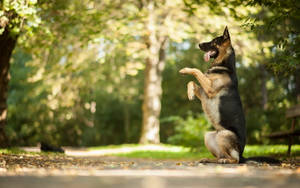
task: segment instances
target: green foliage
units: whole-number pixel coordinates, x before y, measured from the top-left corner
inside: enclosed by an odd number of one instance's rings
[[[93,64],[89,64],[89,68],[70,73],[68,69],[60,70],[61,76],[50,77],[46,80],[40,80],[36,78],[39,74],[39,68],[32,66],[30,57],[19,49],[15,55],[11,70],[12,78],[10,84],[10,94],[8,100],[8,104],[9,108],[7,132],[13,145],[35,145],[42,140],[57,145],[91,145],[118,144],[126,142],[137,142],[140,130],[141,116],[139,108],[142,100],[127,101],[127,97],[131,97],[122,88],[115,85],[113,80],[105,82],[101,81],[102,77],[98,80],[94,80],[94,76],[89,76],[97,73],[98,69],[93,68]],[[112,67],[108,65],[106,70],[104,66],[101,71],[107,71]],[[125,120],[128,121],[128,130],[125,130]],[[107,72],[107,76],[112,76],[110,72]],[[130,78],[126,78],[124,81],[130,80]],[[89,82],[92,85],[84,85]],[[117,89],[120,92],[112,92]]]
[[[264,136],[276,131],[282,130],[286,130],[290,129],[290,125],[285,117],[285,110],[291,103],[287,98],[289,95],[292,99],[291,94],[285,93],[285,80],[280,80],[275,78],[268,70],[264,68],[264,65],[254,65],[248,66],[241,65],[238,69],[238,75],[240,79],[239,84],[239,89],[241,96],[243,106],[246,117],[246,121],[248,136],[247,142],[251,144],[264,143],[268,143],[271,141],[265,138]],[[266,89],[265,94],[267,98],[266,104],[263,104],[263,87],[267,88]]]
[[[6,28],[11,31],[12,36],[13,35],[19,35],[23,29],[30,32],[32,29],[38,27],[41,22],[41,20],[38,14],[37,0],[26,0],[22,1],[18,0],[4,0],[0,2],[0,24],[1,28],[0,31],[0,35],[2,34],[5,28]]]
[[[93,123],[95,124],[91,127],[82,127],[82,137],[80,138],[82,142],[80,145],[104,145],[111,144],[132,143],[137,142],[139,138],[141,119],[141,114],[138,107],[141,105],[141,101],[136,101],[136,103],[127,103],[121,100],[116,96],[112,96],[111,94],[99,93],[96,97],[95,103],[99,104],[95,113]],[[129,127],[126,128],[125,121],[129,121]],[[126,115],[126,109],[129,112]]]
[[[0,154],[20,154],[29,153],[27,152],[26,152],[23,150],[19,148],[15,147],[11,148],[0,149]]]
[[[256,7],[261,5],[262,10],[255,15],[250,16],[255,20],[252,22],[248,22],[248,25],[257,33],[258,37],[263,38],[266,40],[272,40],[275,44],[271,47],[274,54],[272,58],[270,67],[277,73],[282,73],[286,75],[288,73],[295,72],[296,69],[299,69],[300,63],[299,59],[300,53],[299,49],[300,45],[300,28],[298,24],[300,20],[299,13],[300,4],[298,0],[276,1],[262,1],[252,0],[254,1],[249,1],[249,5]],[[265,33],[269,33],[273,31],[273,34],[265,37]],[[274,32],[275,31],[281,31],[279,32]]]
[[[181,117],[177,116],[173,116],[162,119],[162,123],[170,123],[174,124],[175,128],[175,132],[174,135],[170,136],[167,141],[168,143],[173,144],[186,146],[196,148],[202,148],[200,147],[204,145],[204,137],[205,131],[207,131],[210,125],[207,120],[204,114],[198,114],[193,116],[192,113],[188,113],[187,117],[184,119]]]

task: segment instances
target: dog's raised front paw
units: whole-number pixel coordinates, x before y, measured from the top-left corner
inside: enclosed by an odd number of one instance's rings
[[[194,93],[195,88],[194,83],[195,82],[191,81],[187,84],[187,91],[188,99],[191,100],[189,101],[194,100],[195,96],[195,91]]]
[[[184,68],[180,70],[179,73],[184,74],[190,74],[191,73],[193,69],[191,68]]]

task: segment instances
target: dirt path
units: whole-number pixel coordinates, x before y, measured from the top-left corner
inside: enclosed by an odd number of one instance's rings
[[[0,187],[29,187],[33,188],[42,187],[65,187],[69,186],[76,187],[82,187],[86,186],[93,187],[110,187],[115,188],[120,187],[124,188],[129,187],[161,188],[170,187],[248,187],[282,187],[286,186],[290,188],[300,186],[300,166],[299,161],[287,161],[281,165],[273,166],[265,164],[237,165],[203,164],[193,161],[171,160],[158,160],[130,159],[114,157],[97,156],[93,155],[90,157],[86,155],[82,156],[52,155],[14,155],[0,154]]]

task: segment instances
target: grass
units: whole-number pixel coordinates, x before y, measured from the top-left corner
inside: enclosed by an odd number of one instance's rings
[[[13,148],[9,148],[1,149],[0,147],[0,154],[22,154],[29,153],[25,151],[16,147],[11,147]]]
[[[190,159],[209,158],[213,157],[208,151],[206,148],[201,148],[199,152],[193,152],[192,153],[191,148],[179,146],[161,144],[157,146],[153,145],[149,145],[143,146],[140,145],[136,146],[132,146],[128,145],[125,147],[129,147],[133,151],[125,152],[114,153],[110,155],[122,157],[137,158],[161,159]]]
[[[93,152],[97,151],[98,154],[108,156],[114,156],[134,158],[141,158],[164,159],[190,159],[197,158],[212,157],[209,152],[205,149],[201,150],[201,152],[191,152],[191,149],[187,147],[177,146],[164,144],[154,145],[149,145],[129,144],[125,144],[123,145],[114,145],[106,146],[92,147],[88,148],[89,152]]]
[[[256,156],[273,156],[286,157],[287,149],[288,151],[288,146],[286,145],[250,145],[245,147],[244,155],[245,157]],[[300,156],[300,145],[293,145],[292,148],[291,152],[291,156]]]
[[[4,149],[0,148],[0,155],[3,154],[19,155],[23,155],[27,154],[32,155],[64,155],[63,153],[51,152],[32,152],[26,151],[20,148],[16,147],[11,147],[13,148],[6,148]]]
[[[112,154],[115,156],[133,158],[138,158],[157,159],[191,159],[208,158],[212,158],[212,156],[211,154],[206,152],[202,153],[198,152],[177,152],[159,151],[137,151],[135,152],[126,153]]]
[[[169,145],[165,144],[155,145],[149,145],[127,144],[121,145],[114,145],[94,147],[87,148],[89,152],[97,151],[98,155],[109,156],[115,156],[131,158],[136,158],[159,159],[186,159],[188,160],[204,158],[211,158],[213,157],[210,153],[204,146],[200,148],[197,152],[192,152],[191,148],[180,146]],[[282,158],[286,158],[287,146],[285,145],[247,145],[244,151],[244,157],[259,156],[274,156]],[[59,155],[64,155],[59,153],[52,153],[44,152],[40,153],[28,152],[22,150],[18,148],[11,148],[7,149],[0,149],[0,153],[9,154],[26,154]],[[300,156],[300,145],[292,145],[292,157]]]
[[[88,148],[91,150],[102,150],[105,154],[103,155],[112,156],[116,156],[132,158],[138,158],[161,159],[190,159],[209,158],[213,157],[208,150],[204,147],[200,148],[198,152],[192,152],[191,148],[179,146],[160,144],[162,145],[148,145],[144,146],[135,144],[131,145],[125,144],[127,145],[117,145],[96,147]],[[287,146],[285,145],[249,145],[245,147],[244,155],[245,157],[258,156],[274,156],[282,158],[286,158]],[[300,145],[292,145],[292,157],[300,156]]]

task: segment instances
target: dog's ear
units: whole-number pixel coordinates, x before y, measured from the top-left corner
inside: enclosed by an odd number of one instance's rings
[[[228,27],[226,26],[224,30],[223,35],[224,40],[229,39],[230,39],[229,30],[228,32]]]

